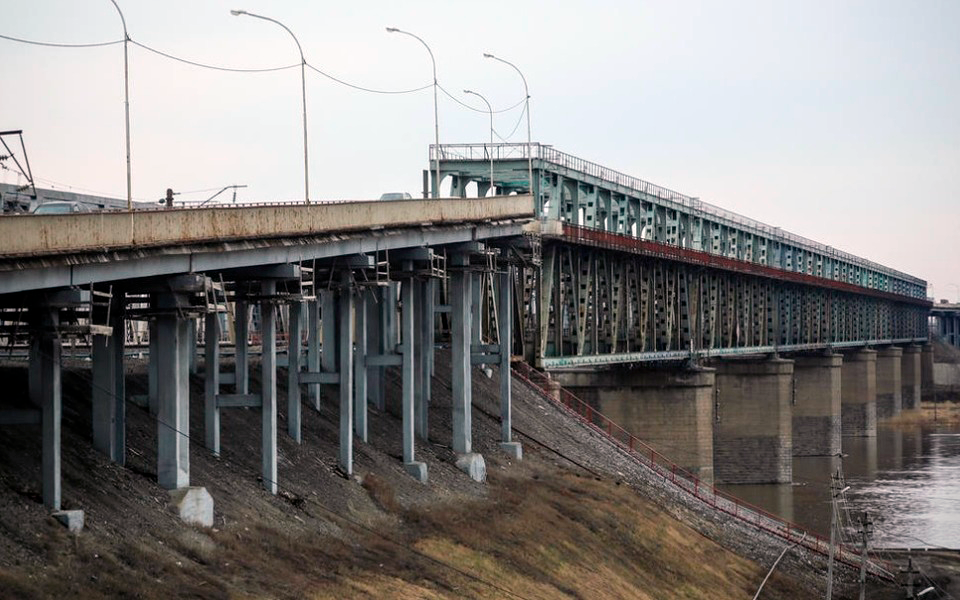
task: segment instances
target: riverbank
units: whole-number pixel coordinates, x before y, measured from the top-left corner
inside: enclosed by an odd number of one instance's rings
[[[649,476],[623,452],[521,384],[514,385],[514,421],[525,455],[519,463],[498,452],[497,379],[477,378],[474,390],[474,448],[487,459],[488,482],[478,485],[456,469],[450,446],[450,381],[435,378],[430,443],[417,442],[417,457],[429,463],[429,485],[418,484],[401,469],[399,420],[374,410],[370,416],[370,444],[356,444],[356,477],[345,480],[336,469],[338,412],[330,393],[318,411],[304,411],[304,445],[280,435],[280,495],[265,494],[258,481],[260,417],[257,410],[237,409],[223,414],[223,452],[218,459],[194,443],[191,448],[191,483],[207,487],[216,502],[216,524],[208,529],[184,526],[166,507],[167,493],[155,484],[156,423],[144,410],[128,405],[128,460],[125,468],[111,464],[89,446],[89,369],[71,364],[64,372],[63,479],[65,508],[85,510],[87,526],[77,537],[66,533],[39,503],[39,449],[35,432],[26,428],[0,429],[0,597],[28,599],[58,597],[211,598],[383,598],[750,598],[786,543],[695,505]],[[798,549],[788,554],[765,587],[765,598],[820,598],[825,562]],[[202,378],[191,378],[191,439],[202,440]],[[26,369],[15,366],[0,370],[0,380],[12,397],[26,394]],[[128,376],[129,394],[146,393],[146,378],[140,364]],[[838,577],[849,585],[856,573],[841,567]],[[398,396],[399,380],[391,374],[387,393]],[[443,353],[437,355],[438,373],[450,372]],[[883,586],[879,592],[893,598],[893,588]]]
[[[960,402],[952,401],[935,402],[929,401],[924,401],[919,409],[906,410],[899,415],[883,419],[882,423],[893,426],[913,426],[922,424],[927,425],[955,425],[960,424]]]

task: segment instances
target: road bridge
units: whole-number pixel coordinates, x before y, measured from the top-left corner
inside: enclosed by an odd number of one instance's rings
[[[453,444],[460,467],[476,480],[485,478],[484,458],[472,451],[470,408],[472,365],[498,365],[502,373],[502,448],[519,459],[521,446],[510,438],[511,284],[514,270],[529,259],[527,232],[535,214],[531,196],[515,195],[478,202],[413,200],[213,206],[208,208],[95,212],[60,215],[10,215],[0,218],[0,336],[5,344],[29,347],[30,394],[0,409],[0,425],[42,425],[44,503],[56,511],[60,506],[60,350],[65,339],[75,335],[91,343],[92,360],[93,445],[119,464],[125,462],[125,416],[124,348],[134,323],[148,323],[150,391],[143,403],[157,419],[158,483],[171,490],[190,487],[189,374],[196,360],[198,339],[203,339],[205,360],[204,443],[209,452],[220,454],[220,413],[235,407],[258,408],[262,415],[262,479],[265,489],[277,494],[277,340],[287,340],[287,435],[300,442],[302,399],[319,408],[322,386],[335,386],[340,409],[340,470],[352,474],[355,437],[367,442],[367,402],[385,408],[384,367],[400,367],[402,386],[403,467],[420,481],[427,481],[427,465],[416,460],[414,437],[429,438],[428,412],[436,322],[443,313],[444,329],[452,338]],[[250,393],[250,345],[259,345],[262,392]],[[478,298],[483,294],[495,305],[498,316],[481,336]],[[224,341],[235,345],[236,370],[221,374],[220,351]]]

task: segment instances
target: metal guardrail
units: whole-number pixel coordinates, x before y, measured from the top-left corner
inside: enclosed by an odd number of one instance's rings
[[[825,256],[841,259],[855,265],[871,269],[919,285],[926,285],[923,280],[799,235],[774,227],[740,214],[669,189],[557,150],[548,145],[538,144],[515,143],[511,144],[494,144],[491,149],[489,144],[440,144],[439,149],[434,145],[430,145],[430,160],[489,160],[492,153],[494,160],[540,160],[583,173],[600,179],[671,203],[692,213],[699,212],[736,225],[743,229],[773,239],[791,242],[804,250],[813,250]]]
[[[540,396],[557,405],[612,441],[632,458],[669,484],[711,508],[722,512],[756,529],[781,538],[790,543],[797,543],[822,556],[828,556],[830,546],[828,540],[797,525],[718,489],[713,485],[704,483],[695,475],[680,467],[619,425],[567,390],[559,386],[528,364],[520,362],[513,365],[512,374],[525,383]],[[856,551],[838,543],[834,560],[854,568],[860,568],[861,560]],[[885,562],[868,561],[868,570],[875,576],[890,581],[895,581],[894,568]]]

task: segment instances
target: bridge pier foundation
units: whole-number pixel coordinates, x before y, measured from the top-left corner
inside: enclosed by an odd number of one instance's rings
[[[894,346],[880,349],[877,354],[876,377],[876,386],[877,402],[876,409],[878,418],[888,418],[898,416],[902,410],[902,372],[901,368],[903,352],[901,348]]]
[[[792,428],[794,456],[816,456],[837,455],[841,450],[841,378],[842,358],[841,354],[828,354],[819,356],[802,356],[794,358],[794,390]]]
[[[842,375],[841,393],[842,397],[841,409],[842,423],[842,434],[846,436],[871,437],[876,436],[877,413],[876,406],[876,382],[877,352],[869,348],[845,353],[841,371]]]
[[[714,471],[717,482],[738,484],[767,483],[788,483],[792,481],[792,384],[794,365],[792,360],[771,358],[762,361],[744,360],[721,360],[716,365],[717,411],[714,427]]]
[[[910,345],[903,348],[901,367],[902,389],[901,387],[902,407],[903,410],[910,410],[919,408],[921,400],[921,348],[917,345]]]
[[[707,484],[714,482],[714,394],[716,375],[715,369],[648,369],[644,368],[586,372],[559,372],[551,374],[558,383],[594,406],[602,413],[631,433],[650,444],[656,450]]]
[[[93,444],[95,448],[109,457],[111,461],[120,465],[125,464],[125,423],[124,316],[124,292],[117,292],[110,300],[109,311],[105,307],[95,306],[94,321],[98,323],[105,321],[109,312],[109,325],[113,328],[112,335],[93,335],[92,351],[92,414]]]

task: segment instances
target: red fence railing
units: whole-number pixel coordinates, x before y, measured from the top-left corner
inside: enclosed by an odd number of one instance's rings
[[[829,540],[767,511],[720,490],[679,466],[578,397],[558,385],[546,375],[523,362],[514,363],[513,375],[527,384],[541,396],[557,404],[589,426],[605,435],[635,460],[678,489],[707,505],[755,528],[788,541],[798,543],[810,550],[826,557],[829,553]],[[857,552],[839,543],[836,547],[835,560],[856,568],[860,568],[860,558]],[[891,566],[874,560],[868,563],[868,571],[881,578],[892,581],[895,577]]]

